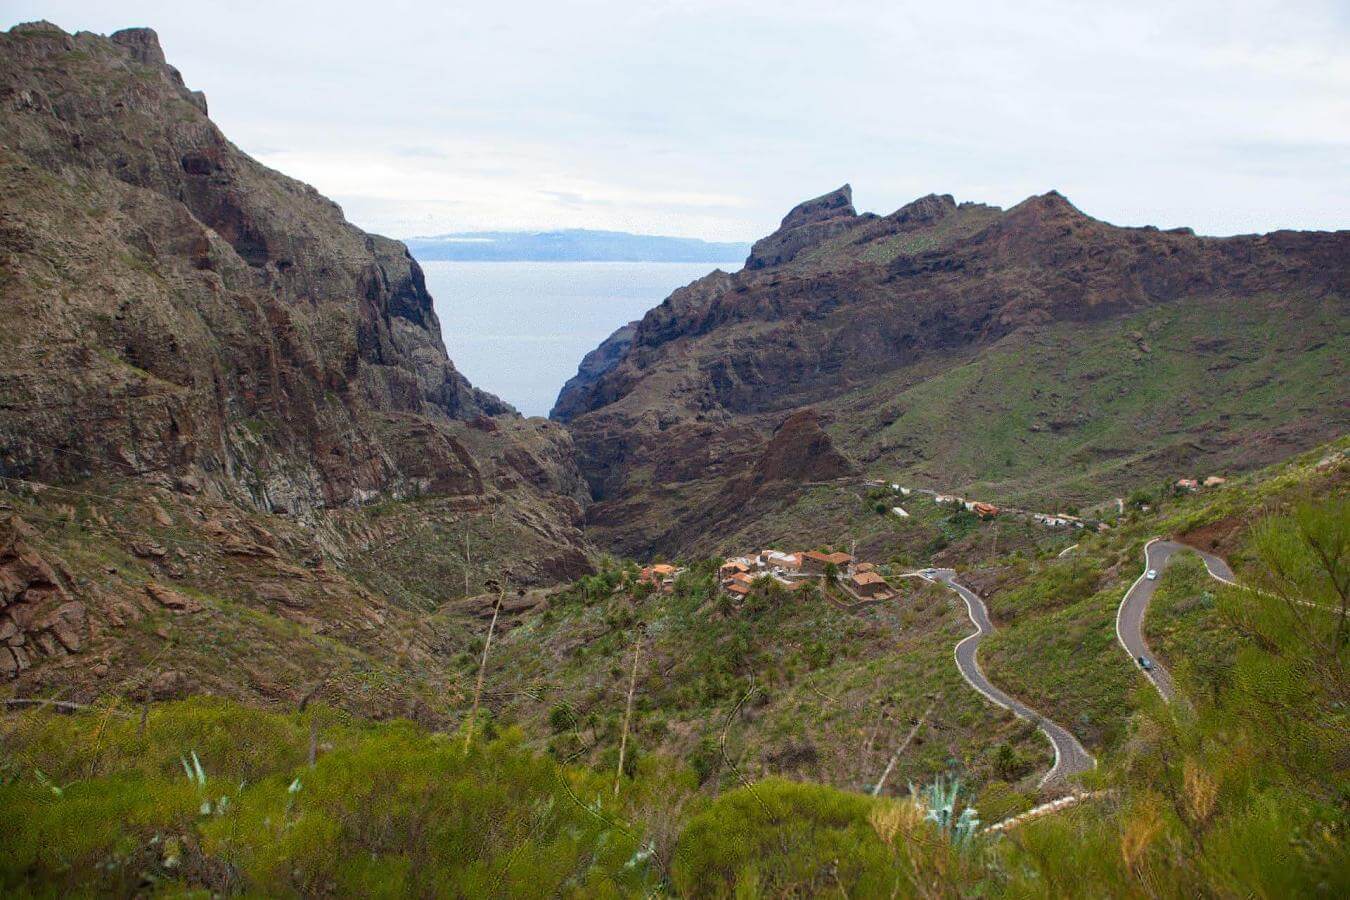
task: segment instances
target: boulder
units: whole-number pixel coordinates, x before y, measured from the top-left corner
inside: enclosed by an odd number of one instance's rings
[[[142,558],[161,558],[167,555],[167,550],[162,546],[146,541],[133,541],[130,546],[131,552],[136,556]]]
[[[161,606],[172,611],[188,613],[196,612],[201,609],[201,604],[194,599],[156,582],[146,583],[145,591],[148,596]]]
[[[167,670],[155,676],[148,687],[148,692],[151,700],[162,701],[182,699],[190,695],[195,687],[195,681],[186,673],[178,670]]]

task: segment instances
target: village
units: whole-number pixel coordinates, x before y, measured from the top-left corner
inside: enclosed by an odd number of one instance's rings
[[[886,489],[902,499],[916,494],[928,496],[937,505],[966,510],[985,520],[990,520],[1000,516],[1033,521],[1046,527],[1106,531],[1111,527],[1108,523],[1099,519],[1062,512],[1047,513],[1008,507],[1000,507],[990,503],[966,498],[958,495],[941,493],[930,489],[906,487],[894,482],[871,479],[864,482],[866,487]],[[1205,489],[1217,488],[1226,484],[1227,478],[1211,474],[1203,479],[1182,477],[1171,484],[1173,493],[1192,493]],[[910,513],[901,506],[892,506],[890,512],[901,519],[910,518]],[[1117,512],[1124,513],[1125,502],[1123,498],[1116,498]]]
[[[786,552],[775,549],[764,549],[750,554],[726,558],[719,568],[718,576],[722,591],[734,599],[742,599],[749,595],[758,580],[767,579],[790,591],[799,590],[809,585],[828,585],[838,589],[845,596],[838,599],[842,602],[880,602],[896,598],[899,592],[891,587],[877,565],[869,562],[858,562],[852,554],[843,552],[805,551]],[[642,568],[639,580],[655,585],[662,592],[672,591],[675,580],[684,568],[668,564],[655,564]]]
[[[777,549],[763,549],[753,553],[726,558],[719,568],[718,577],[721,590],[733,599],[745,599],[760,579],[767,579],[789,591],[798,591],[812,584],[835,589],[844,596],[833,598],[836,603],[873,603],[896,599],[900,593],[888,582],[885,571],[874,563],[858,561],[852,553],[818,550],[785,552]],[[894,482],[871,479],[864,482],[867,487],[886,490],[900,500],[917,494],[928,497],[937,505],[959,510],[963,509],[986,521],[1002,517],[1032,521],[1049,528],[1106,531],[1111,528],[1107,522],[1063,512],[1047,513],[1006,507],[922,488],[907,487]],[[666,594],[673,591],[675,580],[686,568],[666,563],[657,563],[641,568],[639,580]],[[1224,477],[1212,475],[1203,479],[1181,478],[1170,484],[1173,492],[1184,493],[1222,486],[1227,481]],[[912,518],[910,513],[898,504],[889,508],[892,515],[902,519]],[[1124,512],[1124,499],[1118,499],[1119,512]]]

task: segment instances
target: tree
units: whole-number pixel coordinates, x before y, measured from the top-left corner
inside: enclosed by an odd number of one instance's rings
[[[827,562],[824,567],[824,579],[827,584],[834,584],[838,583],[840,572],[839,568],[834,562]]]

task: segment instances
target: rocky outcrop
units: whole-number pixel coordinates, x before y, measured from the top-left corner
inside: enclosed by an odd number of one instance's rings
[[[130,29],[106,38],[36,22],[0,35],[0,259],[3,265],[6,340],[0,347],[0,462],[8,472],[50,478],[100,471],[163,481],[193,480],[232,500],[289,512],[392,496],[480,491],[479,477],[446,425],[478,417],[515,414],[505,403],[472,387],[448,360],[422,272],[401,243],[361,232],[312,188],[264,167],[234,147],[206,117],[204,99],[187,88],[149,29]]]
[[[811,408],[793,413],[781,424],[767,444],[754,469],[757,482],[782,481],[808,482],[817,481],[829,481],[857,473],[856,467],[845,457],[836,450],[830,436],[822,429],[819,415]]]
[[[757,270],[789,262],[805,249],[818,245],[831,237],[855,227],[860,220],[853,206],[851,185],[846,184],[838,189],[794,207],[783,219],[778,230],[754,244],[744,266],[748,270]]]
[[[87,636],[87,618],[84,603],[71,598],[57,569],[34,545],[36,534],[19,516],[10,515],[0,523],[0,679],[17,677],[42,658],[59,657],[80,652]]]
[[[702,549],[733,519],[724,504],[746,502],[746,487],[783,462],[784,484],[823,479],[772,450],[775,430],[806,429],[793,415],[808,408],[829,413],[829,424],[817,423],[839,453],[865,466],[900,471],[923,465],[925,480],[944,487],[1000,475],[1025,452],[1017,441],[995,458],[971,459],[964,447],[997,423],[1000,410],[1032,419],[1027,433],[1053,434],[1061,465],[1082,448],[1092,428],[1050,431],[1041,422],[1101,423],[1103,416],[1132,417],[1120,440],[1081,453],[1163,461],[1177,455],[1204,460],[1232,434],[1260,429],[1287,452],[1331,438],[1348,424],[1344,408],[1331,404],[1272,412],[1269,423],[1229,414],[1212,422],[1182,421],[1177,399],[1193,393],[1187,362],[1151,370],[1145,378],[1119,373],[1086,342],[1081,351],[1069,335],[1152,311],[1196,325],[1278,305],[1290,327],[1283,358],[1345,340],[1350,277],[1350,231],[1205,238],[1183,229],[1121,228],[1089,217],[1054,190],[1005,210],[933,193],[886,216],[857,215],[847,187],[795,207],[774,234],[757,243],[742,272],[715,273],[677,292],[641,319],[623,356],[606,353],[603,368],[559,398],[596,503],[588,511],[589,532],[602,543],[634,554]],[[1023,379],[992,381],[955,374],[1009,342],[1045,332],[1055,334],[1055,346],[1025,360],[1029,374],[1060,373],[1036,396],[1020,397]],[[1239,393],[1266,371],[1255,355],[1231,352],[1217,364]],[[1098,379],[1148,382],[1140,404],[1105,410]],[[1307,389],[1347,388],[1345,371],[1329,359],[1302,368]],[[895,397],[937,376],[946,384],[916,407]],[[1158,340],[1150,335],[1147,354],[1135,343],[1123,360],[1133,366],[1159,359]],[[1250,465],[1274,461],[1273,452],[1250,455]],[[1245,457],[1230,452],[1224,461],[1240,465]]]
[[[557,401],[549,414],[549,418],[566,423],[571,417],[575,406],[586,393],[588,388],[593,385],[619,362],[631,347],[638,323],[634,321],[620,327],[607,338],[595,349],[586,354],[579,365],[577,374],[567,381],[560,391]]]

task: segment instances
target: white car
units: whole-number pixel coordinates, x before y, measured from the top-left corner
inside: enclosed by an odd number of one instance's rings
[[[1149,580],[1156,580],[1158,576],[1158,573],[1156,569],[1149,569],[1146,573],[1146,578]]]

